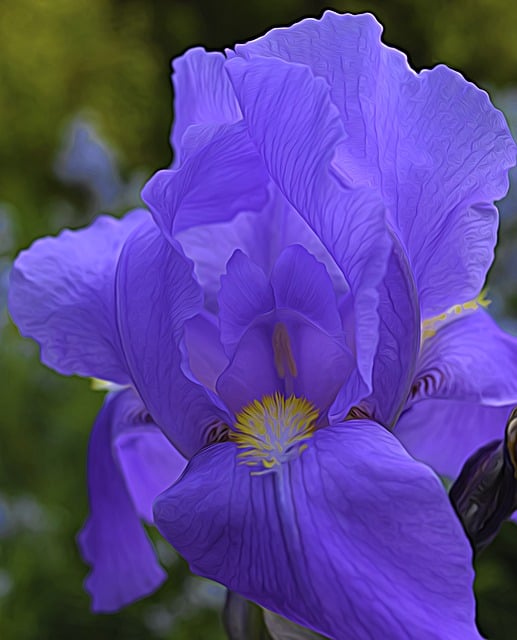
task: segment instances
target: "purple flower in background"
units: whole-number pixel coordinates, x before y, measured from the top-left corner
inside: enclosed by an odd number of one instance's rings
[[[380,27],[372,16],[341,16],[328,11],[320,21],[308,19],[222,54],[193,49],[175,62],[175,166],[152,177],[142,195],[153,216],[138,210],[119,220],[101,217],[87,229],[39,241],[17,259],[11,278],[10,310],[21,331],[40,342],[42,361],[60,372],[102,378],[122,387],[109,395],[92,432],[89,458],[90,518],[79,541],[92,570],[87,583],[96,610],[111,611],[154,590],[164,578],[139,519],[152,521],[197,572],[270,609],[331,638],[477,638],[470,545],[434,471],[454,475],[471,451],[503,432],[510,405],[517,403],[517,342],[492,323],[480,293],[496,242],[497,211],[492,202],[504,196],[516,150],[502,115],[492,107],[487,95],[444,66],[415,75],[402,54],[380,43]]]
[[[101,140],[95,130],[93,125],[80,118],[76,118],[69,126],[66,132],[64,143],[55,163],[55,173],[65,183],[82,185],[93,197],[98,209],[103,210],[114,206],[121,195],[123,188],[123,184],[118,169],[113,151]]]

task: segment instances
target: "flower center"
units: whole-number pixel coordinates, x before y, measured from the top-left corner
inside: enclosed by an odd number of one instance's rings
[[[318,410],[306,399],[292,395],[286,398],[279,392],[272,395],[265,395],[261,401],[256,400],[245,407],[237,414],[234,429],[229,432],[229,440],[235,442],[242,451],[240,455],[243,464],[254,466],[263,466],[265,470],[269,470],[278,465],[290,459],[293,455],[301,453],[307,446],[304,442],[312,436],[318,416]]]

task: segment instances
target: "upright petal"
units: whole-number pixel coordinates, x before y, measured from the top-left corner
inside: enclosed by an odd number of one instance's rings
[[[206,52],[202,47],[196,47],[188,51],[182,56],[173,61],[173,80],[175,97],[174,104],[174,124],[171,134],[171,142],[175,152],[175,165],[180,164],[183,158],[182,139],[187,129],[192,126],[201,125],[215,125],[236,122],[240,117],[240,111],[230,82],[224,68],[225,56],[218,52]]]
[[[228,359],[224,351],[220,338],[219,329],[217,325],[217,319],[208,313],[204,312],[186,321],[184,328],[184,343],[187,353],[190,370],[197,380],[209,389],[214,390],[217,379],[228,363]]]
[[[175,118],[171,139],[177,155],[174,169],[157,172],[144,188],[142,195],[156,219],[157,223],[168,239],[182,231],[204,225],[228,222],[240,212],[258,211],[267,203],[269,178],[243,124],[239,106],[224,66],[226,58],[219,52],[208,52],[198,46],[174,61]],[[228,258],[239,245],[230,248]],[[216,255],[222,252],[216,249]]]
[[[379,307],[380,324],[378,349],[375,358],[373,371],[372,394],[364,402],[369,414],[377,421],[387,426],[392,426],[403,409],[413,381],[420,345],[420,323],[419,302],[413,277],[405,254],[398,241],[394,239],[386,274],[379,289],[380,298]]]
[[[240,121],[235,124],[196,128],[197,136],[195,147],[178,169],[160,170],[151,178],[142,191],[142,198],[149,208],[165,236],[170,239],[177,233],[193,226],[230,220],[239,212],[260,210],[267,202],[267,191],[268,177],[255,148],[249,137],[244,124]]]
[[[227,273],[221,278],[221,290],[219,296],[219,316],[222,342],[228,354],[233,354],[240,339],[251,323],[260,316],[273,310],[274,306],[273,291],[264,272],[256,265],[241,251],[237,249],[227,264]]]
[[[428,468],[414,461],[388,431],[376,424],[364,421],[318,430],[303,453],[268,473],[239,463],[238,448],[229,442],[205,449],[192,460],[182,478],[155,502],[155,519],[161,532],[188,561],[194,572],[216,580],[251,600],[333,639],[378,638],[445,638],[480,639],[475,626],[475,607],[472,585],[471,549],[439,480]]]
[[[314,404],[323,417],[341,387],[348,386],[348,380],[355,366],[353,358],[342,337],[330,335],[297,313],[290,310],[281,310],[255,323],[243,335],[228,366],[217,381],[217,391],[228,407],[235,412],[239,411],[247,404],[258,398],[278,392],[286,396],[304,397]]]
[[[264,220],[254,212],[242,212],[230,220],[197,225],[175,235],[186,256],[194,263],[194,273],[203,290],[205,307],[212,312],[216,313],[218,309],[218,299],[221,283],[221,278],[227,269],[227,264],[236,250],[240,249],[250,257],[255,258],[254,254],[257,249],[261,250],[264,245],[262,238],[269,226],[264,227],[260,222]],[[256,263],[263,267],[260,260],[253,259]]]
[[[237,411],[256,398],[278,391],[288,396],[294,394],[308,398],[322,412],[326,411],[340,387],[348,378],[353,367],[353,357],[345,342],[336,298],[329,275],[323,264],[319,262],[301,245],[291,245],[281,253],[273,268],[270,283],[262,270],[240,251],[236,252],[228,264],[228,274],[223,277],[219,299],[222,342],[232,359],[218,380],[217,390],[231,409]]]
[[[515,162],[515,146],[502,114],[493,108],[486,94],[468,82],[459,74],[441,66],[417,75],[409,67],[403,54],[380,43],[381,27],[372,15],[339,15],[329,11],[319,20],[307,19],[287,29],[274,29],[262,38],[236,47],[237,55],[249,59],[267,56],[309,66],[315,75],[328,81],[333,102],[339,111],[348,138],[339,147],[334,164],[345,183],[374,185],[381,190],[396,229],[408,252],[422,302],[424,316],[436,314],[456,303],[472,299],[480,290],[493,257],[497,226],[497,212],[492,202],[503,197],[508,187],[508,170]]]
[[[297,311],[312,322],[331,334],[336,334],[342,331],[341,319],[338,311],[336,296],[328,273],[324,265],[320,262],[301,245],[291,245],[282,252],[275,264],[271,278],[277,308],[287,308]]]
[[[120,220],[106,216],[99,217],[87,228],[77,231],[64,230],[58,237],[37,240],[30,248],[19,255],[12,268],[9,295],[9,309],[14,321],[23,335],[33,338],[41,346],[41,358],[44,364],[65,375],[75,374],[100,378],[123,384],[128,382],[129,378],[121,352],[115,316],[114,279],[121,248],[128,235],[150,215],[146,211],[138,210],[130,213]]]
[[[257,398],[273,394],[278,391],[283,391],[283,382],[279,376],[275,364],[272,341],[273,322],[262,321],[246,331],[239,342],[229,363],[218,379],[216,387],[218,394],[230,410],[234,413],[241,411],[243,407]]]
[[[193,277],[191,263],[168,242],[155,227],[150,226],[136,231],[127,241],[121,255],[117,277],[117,302],[118,322],[123,349],[133,382],[153,418],[182,455],[188,458],[206,444],[210,431],[226,418],[215,405],[215,397],[201,384],[192,380],[184,371],[181,344],[184,331],[184,323],[198,314],[201,309],[201,295],[199,286]]]
[[[327,84],[320,78],[315,78],[307,67],[285,63],[277,59],[257,58],[250,62],[234,57],[227,65],[250,135],[260,152],[272,178],[288,200],[313,228],[347,278],[353,295],[355,313],[358,367],[366,383],[370,386],[373,358],[377,344],[378,321],[377,310],[378,298],[377,287],[385,271],[390,242],[386,230],[383,206],[375,192],[366,189],[358,190],[342,187],[332,174],[330,164],[337,144],[344,140],[344,132],[337,108],[331,103]]]
[[[93,567],[85,583],[85,587],[92,597],[92,608],[98,612],[113,612],[137,599],[147,596],[161,585],[167,575],[158,563],[151,543],[147,536],[125,482],[123,474],[114,455],[114,435],[132,424],[134,403],[133,391],[127,390],[108,396],[96,420],[90,439],[88,459],[88,475],[90,516],[78,539],[84,559]],[[174,479],[173,472],[169,479]]]
[[[303,245],[318,260],[324,264],[330,275],[335,289],[341,293],[347,291],[348,287],[343,274],[321,241],[307,223],[288,202],[275,185],[270,184],[268,188],[269,200],[260,212],[241,212],[233,219],[225,222],[211,223],[189,228],[175,235],[187,256],[193,260],[195,272],[205,294],[205,306],[212,310],[217,308],[215,301],[220,285],[220,279],[226,270],[226,264],[236,250],[240,249],[269,276],[281,252],[288,246],[295,244]]]

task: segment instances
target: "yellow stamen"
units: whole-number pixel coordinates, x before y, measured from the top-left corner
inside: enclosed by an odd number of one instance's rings
[[[303,443],[313,435],[319,411],[306,399],[291,395],[287,399],[279,393],[264,396],[261,401],[256,400],[245,407],[237,414],[234,429],[229,432],[229,440],[235,443],[242,451],[240,455],[242,463],[252,466],[263,466],[267,471],[291,458],[294,453],[300,454],[306,447]]]

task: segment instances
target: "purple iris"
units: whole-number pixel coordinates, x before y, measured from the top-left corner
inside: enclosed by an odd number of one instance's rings
[[[12,273],[9,309],[22,332],[40,342],[42,362],[62,373],[98,377],[120,386],[109,394],[93,429],[89,455],[90,518],[79,541],[92,570],[87,583],[96,610],[112,611],[155,589],[164,578],[139,519],[151,521],[197,572],[296,622],[333,638],[477,638],[471,549],[435,471],[453,476],[473,449],[502,434],[510,407],[517,402],[517,342],[492,323],[480,293],[496,242],[497,212],[493,202],[505,194],[516,151],[502,114],[493,108],[486,94],[443,65],[415,75],[402,53],[380,44],[381,27],[371,15],[353,16],[326,12],[321,20],[308,19],[222,54],[193,49],[175,62],[175,123],[172,136],[176,157],[173,168],[156,173],[142,193],[151,214],[136,210],[121,220],[101,217],[86,229],[38,241],[18,258]]]

